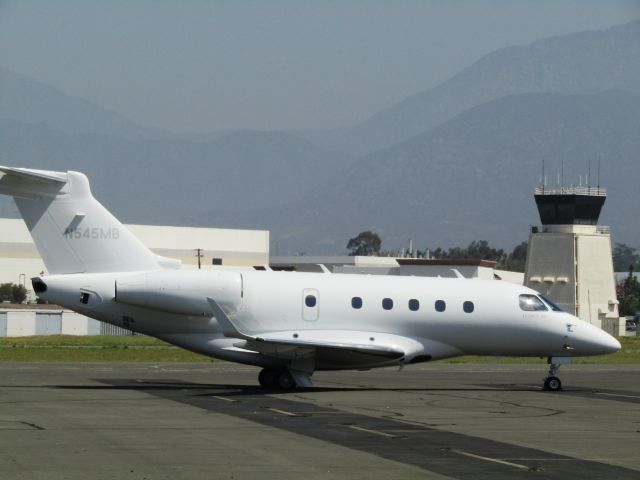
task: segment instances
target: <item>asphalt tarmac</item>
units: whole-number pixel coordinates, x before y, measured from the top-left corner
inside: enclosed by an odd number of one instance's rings
[[[144,364],[0,363],[0,479],[305,479],[536,479],[640,479],[640,366],[563,366],[560,373],[566,390],[553,393],[540,390],[546,365],[461,365],[429,364],[364,372],[318,372],[314,377],[315,389],[287,392],[265,392],[256,385],[258,369],[221,362],[202,364]]]

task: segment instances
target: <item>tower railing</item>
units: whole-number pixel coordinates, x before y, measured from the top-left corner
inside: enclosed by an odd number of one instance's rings
[[[543,225],[539,226],[537,225],[533,225],[529,228],[531,233],[552,233],[562,231],[563,225]],[[602,234],[606,234],[610,235],[611,231],[610,226],[594,225],[595,229],[595,233]],[[581,224],[576,224],[579,226]]]
[[[553,188],[541,187],[535,187],[535,195],[575,195],[598,196],[606,196],[606,189],[598,187],[566,186]]]

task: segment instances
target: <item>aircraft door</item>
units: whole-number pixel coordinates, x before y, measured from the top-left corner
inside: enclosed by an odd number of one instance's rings
[[[308,321],[317,321],[319,314],[319,292],[315,289],[304,289],[302,293],[302,314],[303,320]]]

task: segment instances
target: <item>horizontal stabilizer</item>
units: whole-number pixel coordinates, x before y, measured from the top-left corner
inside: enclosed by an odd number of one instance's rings
[[[54,196],[61,192],[61,191],[68,181],[66,173],[37,170],[0,166],[0,193],[22,198],[29,198],[39,196]]]

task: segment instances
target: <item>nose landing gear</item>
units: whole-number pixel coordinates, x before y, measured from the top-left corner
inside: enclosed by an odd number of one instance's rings
[[[560,379],[554,376],[551,376],[546,378],[544,382],[543,389],[547,391],[561,391],[562,389],[561,383]]]
[[[549,370],[548,375],[544,381],[543,388],[546,391],[562,391],[562,384],[560,380],[557,376],[559,369],[562,364],[569,364],[571,361],[571,357],[548,357]]]

